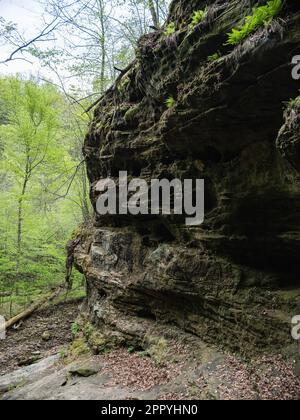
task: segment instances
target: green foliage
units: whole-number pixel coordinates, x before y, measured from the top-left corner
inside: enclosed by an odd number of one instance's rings
[[[220,52],[217,52],[207,57],[208,62],[213,62],[218,60],[221,56]]]
[[[173,108],[176,104],[176,101],[172,95],[170,96],[169,96],[165,102],[166,105],[168,109],[169,109]]]
[[[279,14],[283,6],[283,0],[271,0],[264,6],[253,8],[252,15],[246,17],[244,24],[237,28],[232,29],[232,33],[228,33],[228,39],[225,45],[237,45],[251,34],[261,27],[270,24],[274,18]]]
[[[194,27],[196,26],[203,21],[207,14],[207,9],[203,10],[200,10],[194,11],[192,17],[192,21],[191,26]]]
[[[13,35],[16,33],[17,29],[17,24],[14,23],[10,21],[6,21],[1,15],[0,17],[0,37],[6,38],[6,40],[9,35]]]
[[[164,32],[164,35],[167,37],[172,36],[176,31],[176,26],[174,22],[170,22],[172,23],[168,24]]]
[[[17,78],[0,78],[1,97],[0,110],[6,110],[0,122],[0,292],[12,292],[11,297],[3,299],[1,303],[0,312],[7,315],[15,314],[50,290],[55,285],[63,283],[65,274],[65,246],[73,231],[82,221],[82,179],[79,170],[72,184],[70,183],[81,156],[81,141],[77,144],[74,139],[76,131],[66,103],[55,88],[47,84],[40,85],[32,81],[24,81]],[[82,285],[82,276],[74,271],[74,286]],[[23,228],[18,232],[19,222]],[[22,215],[18,214],[22,208]],[[69,194],[65,195],[68,188]]]
[[[160,339],[152,344],[147,351],[149,355],[153,360],[154,362],[158,367],[163,366],[168,359],[169,351],[169,347],[168,343],[165,338],[160,338]]]
[[[28,51],[32,56],[37,58],[43,62],[43,64],[53,64],[54,61],[58,61],[60,59],[64,57],[63,51],[55,49],[49,49],[41,51],[41,50],[32,47],[28,47]]]
[[[83,356],[87,356],[91,354],[90,348],[84,339],[85,338],[81,338],[74,340],[65,354],[66,362],[70,362],[79,358]]]
[[[288,108],[294,108],[292,107],[296,108],[300,107],[300,96],[297,97],[292,99],[291,99],[288,104]]]
[[[78,323],[75,322],[71,324],[71,332],[74,338],[75,337],[76,337],[78,333],[80,330],[80,325],[79,327]]]

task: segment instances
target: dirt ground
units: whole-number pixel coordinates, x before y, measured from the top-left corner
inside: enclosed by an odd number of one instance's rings
[[[68,303],[61,303],[39,311],[34,314],[29,319],[24,321],[17,329],[12,329],[8,332],[6,340],[0,340],[0,376],[17,369],[21,366],[29,365],[41,359],[49,356],[58,353],[62,346],[66,345],[72,341],[71,326],[78,314],[80,301],[75,301]]]

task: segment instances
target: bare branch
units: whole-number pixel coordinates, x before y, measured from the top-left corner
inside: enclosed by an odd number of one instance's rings
[[[23,53],[26,49],[32,45],[33,45],[38,42],[43,42],[48,41],[50,40],[46,38],[62,24],[62,22],[56,16],[40,33],[33,38],[19,46],[12,52],[8,58],[3,61],[0,62],[0,64],[6,64],[11,61],[16,60],[18,59],[28,61],[23,58],[16,58],[15,56],[19,53]]]

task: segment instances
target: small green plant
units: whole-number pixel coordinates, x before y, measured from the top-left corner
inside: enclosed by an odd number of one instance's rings
[[[148,351],[144,350],[146,351],[142,351],[138,352],[138,356],[142,358],[149,357],[151,356],[149,355]]]
[[[299,96],[295,98],[290,100],[288,104],[288,107],[291,108],[296,107],[300,107],[300,96]]]
[[[247,16],[243,25],[233,29],[228,35],[228,39],[225,45],[237,45],[260,27],[268,25],[272,22],[273,18],[277,16],[280,12],[283,6],[283,0],[271,0],[264,6],[253,8],[252,15]]]
[[[194,27],[200,23],[206,17],[207,13],[207,9],[203,10],[198,10],[193,12],[192,20],[191,25],[193,27]]]
[[[151,345],[147,352],[154,362],[156,366],[161,367],[159,366],[163,366],[168,359],[169,357],[169,348],[168,343],[165,338],[160,338],[156,343]]]
[[[172,95],[170,95],[165,102],[166,105],[168,109],[170,109],[174,107],[176,105],[176,101]]]
[[[173,35],[176,31],[176,26],[174,22],[170,22],[172,23],[168,24],[164,32],[164,35],[168,37]]]
[[[135,353],[135,347],[131,346],[129,347],[128,348],[128,353],[131,354]]]
[[[207,57],[208,62],[213,62],[219,59],[221,56],[220,52],[217,52]]]
[[[63,359],[67,358],[68,354],[68,349],[66,348],[62,348],[59,352],[60,358]]]
[[[75,360],[81,356],[91,354],[90,349],[88,346],[88,345],[84,339],[82,338],[78,339],[76,339],[70,346],[68,350],[67,356],[68,360]]]
[[[80,329],[79,325],[75,322],[71,324],[71,332],[74,338],[75,337],[76,337]]]

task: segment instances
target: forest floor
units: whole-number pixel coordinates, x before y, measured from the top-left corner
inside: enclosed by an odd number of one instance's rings
[[[99,355],[85,354],[75,360],[64,360],[62,355],[72,340],[71,325],[77,317],[79,302],[62,303],[39,311],[21,325],[18,330],[9,332],[6,340],[0,342],[0,393],[3,399],[22,400],[45,400],[49,399],[68,400],[120,400],[142,399],[162,400],[171,399],[177,400],[186,399],[192,400],[205,399],[240,400],[295,400],[300,399],[300,377],[296,375],[293,364],[287,361],[281,356],[270,355],[246,361],[238,357],[220,352],[215,348],[207,345],[193,336],[184,334],[184,341],[168,341],[168,356],[166,361],[159,364],[142,352],[135,352],[131,349],[121,348]]]
[[[34,313],[30,318],[26,320],[16,329],[12,329],[8,332],[6,340],[0,340],[0,375],[3,375],[19,367],[29,365],[42,359],[58,353],[63,346],[68,344],[72,341],[71,326],[78,314],[78,308],[80,301],[76,300],[70,302],[53,305]]]

